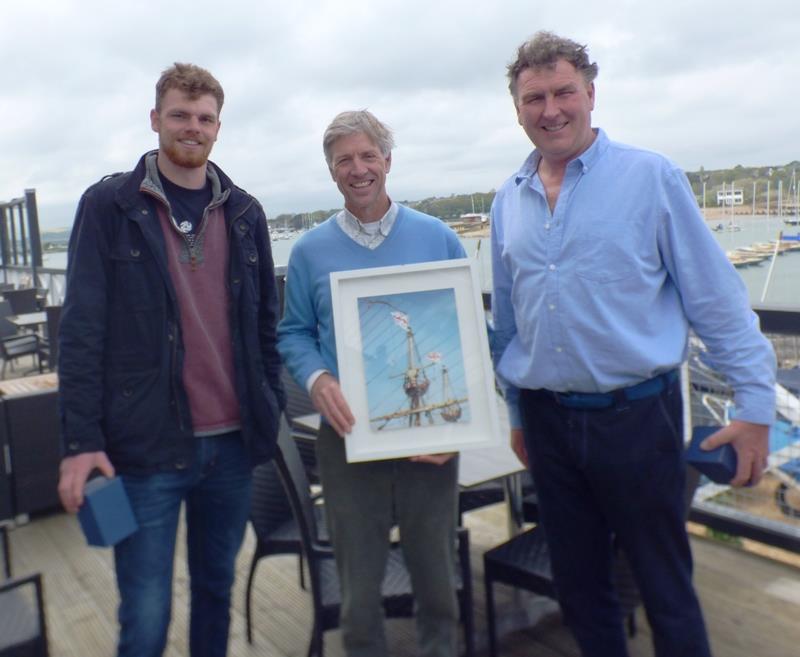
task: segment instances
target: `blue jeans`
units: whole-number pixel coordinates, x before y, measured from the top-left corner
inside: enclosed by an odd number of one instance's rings
[[[520,402],[526,444],[539,499],[541,519],[548,540],[555,586],[566,622],[570,625],[585,657],[621,657],[628,656],[621,609],[611,579],[614,536],[628,558],[648,615],[657,657],[710,657],[702,612],[692,584],[692,559],[685,527],[685,466],[682,436],[682,406],[679,383],[674,382],[661,393],[647,398],[623,402],[604,410],[571,409],[559,405],[547,391],[522,390]]]
[[[123,481],[139,528],[137,532],[114,548],[116,573],[120,596],[119,613],[120,631],[118,657],[160,657],[165,647],[171,612],[173,565],[176,535],[182,501],[186,501],[187,549],[191,591],[189,644],[191,657],[225,657],[227,649],[230,614],[230,596],[235,574],[235,559],[241,545],[249,513],[251,469],[239,431],[219,436],[198,439],[195,460],[187,469],[142,476],[122,475]]]

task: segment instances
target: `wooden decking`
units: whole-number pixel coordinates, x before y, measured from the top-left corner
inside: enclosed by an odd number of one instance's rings
[[[800,650],[800,568],[695,536],[696,583],[701,596],[716,657],[796,657]],[[109,657],[115,654],[116,625],[115,621],[116,595],[110,551],[86,547],[75,517],[57,513],[16,527],[10,534],[15,575],[41,570],[44,576],[51,655],[55,657]],[[243,593],[254,541],[250,530],[239,558],[229,652],[230,656],[299,657],[306,655],[311,617],[308,595],[299,589],[296,558],[274,557],[262,560],[257,575],[254,600],[255,644],[246,644]],[[578,651],[552,604],[544,601],[539,606],[547,612],[535,627],[506,635],[500,645],[502,656],[577,657]],[[465,524],[470,528],[479,655],[486,655],[484,598],[482,580],[482,552],[504,539],[505,520],[501,505],[468,513]],[[187,610],[187,578],[181,547],[176,562],[173,615],[167,657],[188,657],[186,642]],[[416,654],[412,621],[397,620],[387,623],[392,655],[410,657]],[[652,656],[649,632],[643,612],[638,612],[639,635],[630,641],[631,657]],[[326,656],[343,656],[337,631],[326,634]],[[499,604],[510,605],[515,601],[510,590],[503,590]]]

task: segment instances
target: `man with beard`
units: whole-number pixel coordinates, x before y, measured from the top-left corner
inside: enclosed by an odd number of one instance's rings
[[[176,64],[163,72],[156,86],[156,104],[150,115],[151,127],[159,136],[158,150],[144,154],[133,171],[104,178],[86,191],[80,201],[70,242],[66,297],[61,321],[59,371],[63,451],[59,491],[64,508],[73,513],[82,505],[85,480],[95,468],[107,476],[120,475],[140,529],[113,548],[120,598],[118,656],[156,657],[164,652],[170,620],[174,548],[181,504],[186,503],[188,569],[191,581],[189,645],[192,657],[221,657],[227,653],[230,599],[235,560],[242,541],[249,510],[251,468],[273,456],[280,412],[285,403],[275,336],[278,308],[272,258],[264,211],[255,199],[237,187],[208,158],[219,131],[224,92],[210,72],[191,64]]]

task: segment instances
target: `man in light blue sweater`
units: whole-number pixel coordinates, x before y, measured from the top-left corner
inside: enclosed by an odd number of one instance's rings
[[[384,632],[380,589],[389,547],[389,531],[396,520],[417,603],[417,625],[421,657],[453,657],[456,653],[458,611],[455,590],[455,540],[457,493],[457,456],[448,454],[350,464],[346,462],[344,441],[355,420],[339,386],[331,307],[330,272],[460,258],[466,255],[455,233],[439,220],[390,201],[384,184],[390,168],[393,139],[390,130],[366,110],[340,113],[325,131],[323,145],[327,164],[346,204],[344,209],[301,237],[290,256],[286,281],[285,312],[278,329],[280,352],[292,377],[309,391],[313,404],[323,418],[317,442],[317,454],[324,491],[330,531],[342,588],[341,630],[348,657],[381,657],[388,654]]]

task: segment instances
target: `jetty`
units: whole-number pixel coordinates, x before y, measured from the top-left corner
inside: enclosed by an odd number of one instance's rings
[[[792,239],[781,239],[780,241],[776,240],[765,242],[758,242],[746,247],[740,247],[726,252],[727,257],[735,267],[744,267],[758,265],[773,258],[776,253],[780,256],[788,252],[800,250],[800,241]]]

